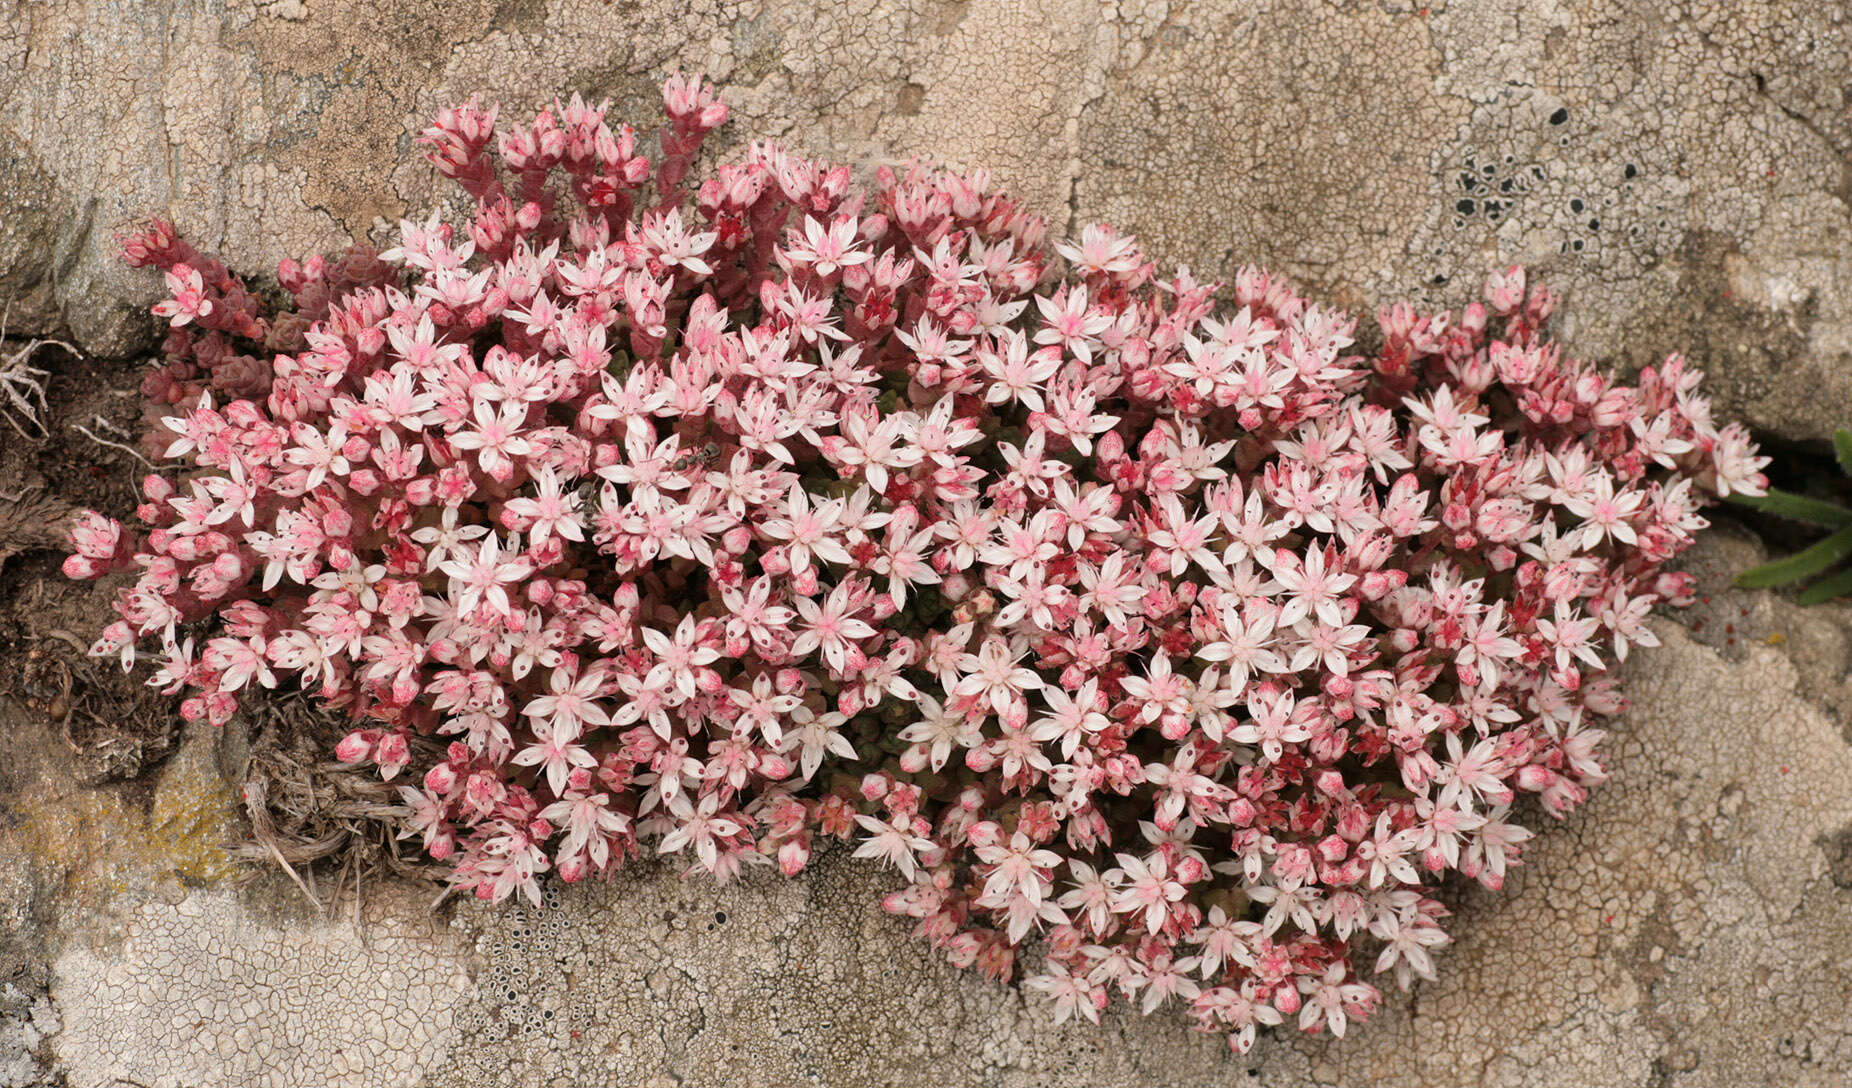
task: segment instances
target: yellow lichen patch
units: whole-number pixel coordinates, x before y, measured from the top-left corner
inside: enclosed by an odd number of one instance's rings
[[[0,845],[20,852],[62,876],[68,899],[96,907],[138,883],[176,880],[187,886],[212,885],[241,869],[226,847],[238,834],[235,795],[212,766],[209,736],[189,736],[180,752],[159,771],[152,801],[145,809],[120,787],[86,788],[48,775],[48,788],[24,791],[13,808],[18,819]]]
[[[162,778],[147,825],[148,837],[161,844],[160,852],[173,875],[190,883],[212,883],[232,875],[241,865],[227,853],[226,845],[241,834],[236,815],[237,796],[212,767],[176,766]]]

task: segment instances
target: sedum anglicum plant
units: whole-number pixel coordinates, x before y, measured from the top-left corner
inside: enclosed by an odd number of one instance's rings
[[[1806,607],[1852,594],[1852,566],[1827,574],[1852,556],[1852,511],[1842,506],[1771,488],[1759,495],[1740,494],[1731,497],[1737,503],[1784,518],[1833,530],[1827,537],[1793,555],[1758,566],[1742,573],[1736,581],[1748,589],[1784,586],[1817,579],[1799,594],[1797,602]],[[1834,454],[1841,471],[1852,478],[1852,430],[1838,429],[1834,436]]]
[[[1690,543],[1711,496],[1761,493],[1763,463],[1742,428],[1715,424],[1694,372],[1675,354],[1628,386],[1562,354],[1544,332],[1556,299],[1509,268],[1458,315],[1385,307],[1363,352],[1355,320],[1252,268],[1225,286],[1157,272],[1135,240],[1100,225],[1050,246],[1044,223],[976,174],[916,165],[856,184],[847,169],[762,144],[700,176],[690,166],[727,109],[703,82],[673,77],[656,146],[577,99],[513,126],[474,102],[442,113],[422,137],[433,162],[475,202],[473,219],[405,221],[389,250],[283,264],[278,307],[159,224],[127,243],[129,258],[168,277],[166,358],[146,382],[163,470],[146,478],[135,529],[92,514],[75,527],[72,576],[127,575],[96,653],[149,663],[188,717],[224,723],[242,700],[299,687],[353,723],[334,755],[401,784],[403,830],[477,897],[538,896],[539,880],[605,877],[638,855],[671,855],[725,880],[757,866],[799,872],[821,840],[842,840],[895,875],[885,906],[956,963],[1027,982],[1063,1018],[1096,1019],[1111,999],[1176,1008],[1243,1051],[1270,1024],[1340,1034],[1379,1003],[1376,981],[1431,977],[1447,911],[1431,893],[1448,872],[1500,888],[1544,813],[1560,817],[1604,779],[1601,723],[1624,707],[1612,666],[1653,639],[1649,609],[1690,599],[1692,579],[1662,566]]]

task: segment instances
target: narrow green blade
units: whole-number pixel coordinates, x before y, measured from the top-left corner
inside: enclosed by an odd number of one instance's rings
[[[1737,585],[1747,588],[1764,588],[1783,585],[1818,574],[1852,554],[1852,526],[1841,530],[1796,554],[1756,567],[1738,576]]]
[[[1852,595],[1852,569],[1847,569],[1811,586],[1799,596],[1798,603],[1803,606],[1811,606],[1840,597]]]
[[[1852,430],[1842,429],[1835,430],[1834,439],[1834,445],[1836,457],[1840,467],[1848,476],[1852,476]]]
[[[1786,518],[1830,528],[1852,526],[1852,511],[1829,503],[1770,488],[1765,496],[1748,496],[1733,494],[1727,498],[1729,502]]]

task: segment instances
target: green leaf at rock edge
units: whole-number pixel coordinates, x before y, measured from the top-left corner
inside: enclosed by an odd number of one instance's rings
[[[1764,496],[1749,496],[1733,494],[1727,498],[1729,502],[1786,518],[1831,528],[1852,527],[1852,511],[1830,503],[1771,488]]]
[[[1799,596],[1798,603],[1802,606],[1812,606],[1843,596],[1852,596],[1852,569],[1847,569],[1811,586]]]
[[[1852,476],[1852,430],[1842,429],[1835,430],[1833,442],[1837,461],[1843,472],[1848,476]]]
[[[1737,585],[1747,588],[1765,588],[1784,585],[1815,575],[1852,554],[1852,526],[1841,530],[1796,554],[1748,570],[1737,577]]]

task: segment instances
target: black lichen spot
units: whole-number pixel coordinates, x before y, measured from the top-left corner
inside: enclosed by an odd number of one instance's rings
[[[1623,174],[1624,178],[1630,180],[1636,177],[1639,172],[1633,163],[1629,163],[1624,166]]]
[[[1456,204],[1456,209],[1460,214],[1469,216],[1475,213],[1476,206],[1475,201],[1471,199],[1461,199]]]
[[[1591,231],[1598,231],[1600,228],[1600,220],[1593,218],[1588,221],[1588,226]]]
[[[1568,119],[1569,114],[1566,107],[1560,107],[1550,115],[1548,120],[1551,125],[1559,126],[1565,123]]]

